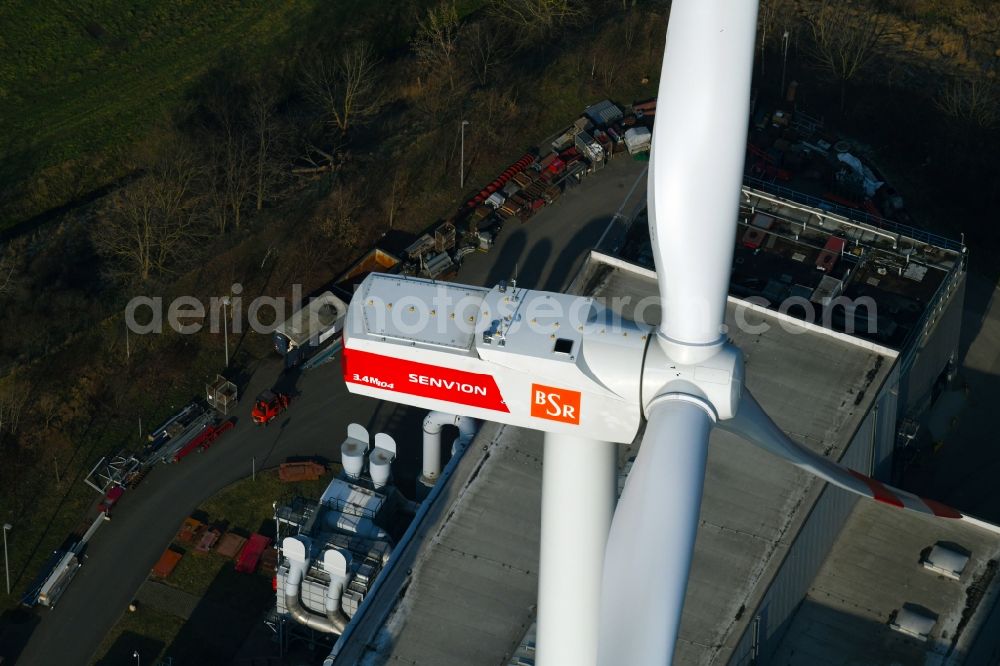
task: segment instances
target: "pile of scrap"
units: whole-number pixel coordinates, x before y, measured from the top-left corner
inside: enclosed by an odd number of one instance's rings
[[[182,558],[184,553],[171,545],[161,556],[153,568],[151,573],[155,577],[162,579],[168,578]]]
[[[206,530],[201,536],[196,547],[196,551],[205,553],[210,552],[221,537],[221,530],[214,528]]]
[[[482,203],[494,193],[504,187],[509,180],[517,173],[527,168],[536,161],[536,156],[532,153],[525,153],[520,159],[510,166],[503,172],[491,183],[485,187],[475,196],[466,203],[466,209],[472,209]]]
[[[439,225],[430,233],[426,233],[421,236],[405,250],[405,254],[415,267],[418,275],[434,279],[453,273],[457,266],[452,254],[456,249],[457,233],[453,222],[444,222]]]
[[[235,567],[235,572],[251,574],[255,572],[262,555],[271,543],[271,539],[260,534],[255,533],[250,536],[236,558]]]
[[[248,539],[231,531],[224,534],[219,540],[215,550],[216,553],[229,559],[235,558],[241,551]]]
[[[184,543],[192,543],[200,537],[206,526],[203,522],[193,517],[189,516],[183,522],[181,527],[176,536],[177,541]]]
[[[305,461],[301,462],[290,462],[282,463],[279,467],[279,479],[283,482],[314,481],[322,477],[326,472],[326,468],[323,464],[312,461]]]

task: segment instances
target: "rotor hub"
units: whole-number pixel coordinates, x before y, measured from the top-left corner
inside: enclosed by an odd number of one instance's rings
[[[714,345],[686,345],[658,336],[650,336],[643,371],[641,399],[644,413],[647,417],[654,402],[671,396],[675,399],[685,396],[708,409],[714,420],[726,420],[735,416],[740,400],[744,377],[744,362],[741,350],[727,340]]]

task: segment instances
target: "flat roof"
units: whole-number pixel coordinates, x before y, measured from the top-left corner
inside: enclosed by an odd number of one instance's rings
[[[989,561],[1000,557],[1000,541],[992,534],[955,521],[943,521],[908,512],[889,512],[871,502],[858,502],[791,624],[772,661],[788,665],[817,666],[862,663],[943,664],[947,655],[960,663],[968,642],[976,635],[976,615],[959,629],[972,586],[990,587]],[[923,567],[920,559],[939,542],[951,543],[970,553],[970,559],[958,582]],[[889,620],[906,606],[936,619],[927,640],[920,640],[889,628]],[[992,594],[981,602],[985,605],[994,601]]]
[[[712,664],[732,638],[739,638],[751,617],[739,609],[748,608],[767,589],[784,554],[825,484],[816,478],[718,428],[712,431],[698,534],[675,660],[684,664]],[[728,334],[745,354],[747,386],[776,423],[801,443],[839,461],[892,366],[892,353],[881,352],[792,320],[780,320],[771,313],[744,309],[740,315],[750,327],[736,325],[737,302],[731,301],[727,309]],[[594,256],[577,283],[598,297],[631,296],[632,300],[621,308],[623,316],[638,316],[651,326],[659,323],[659,310],[653,306],[636,313],[634,304],[658,292],[653,272],[622,265],[611,265]],[[768,329],[758,333],[754,332],[766,323]]]
[[[276,327],[276,332],[284,335],[297,345],[301,346],[305,344],[312,338],[318,336],[326,331],[340,320],[345,319],[347,312],[347,304],[331,292],[327,291],[312,299],[298,310],[287,320]]]
[[[465,484],[447,513],[442,512],[426,537],[416,545],[419,550],[408,587],[360,660],[361,664],[408,663],[444,666],[495,663],[516,649],[533,618],[538,578],[539,528],[541,488],[542,433],[486,422],[462,462],[469,476],[457,476],[451,481]]]
[[[882,229],[855,221],[837,214],[812,207],[744,186],[736,237],[730,291],[733,296],[765,303],[774,310],[784,302],[789,315],[821,322],[825,299],[844,297],[859,303],[863,297],[875,302],[878,318],[869,327],[869,309],[860,305],[850,323],[842,307],[831,309],[827,326],[899,350],[903,349],[951,272],[961,270],[966,253],[919,239],[919,230]],[[644,210],[632,226],[622,257],[652,270],[653,260]]]
[[[486,458],[434,533],[420,545],[411,585],[374,641],[366,663],[378,663],[390,654],[397,660],[441,664],[489,663],[513,654],[532,620],[536,600],[541,478],[542,434],[505,426],[492,441],[481,435],[467,454]],[[713,662],[729,638],[741,634],[749,618],[738,610],[767,588],[782,555],[824,486],[822,482],[718,429],[712,434],[701,519],[678,648],[678,663],[697,664]],[[780,323],[772,312],[742,312],[748,324],[770,324],[766,332],[748,333],[735,324],[736,305],[731,302],[726,312],[731,336],[746,354],[747,385],[776,422],[805,444],[838,460],[876,395],[891,366],[892,351],[885,353],[790,321]],[[598,297],[630,296],[629,302],[617,300],[624,314],[631,317],[636,303],[656,293],[655,277],[649,271],[607,262],[592,254],[576,283],[581,291]],[[658,322],[658,309],[648,307],[640,317],[652,325]]]

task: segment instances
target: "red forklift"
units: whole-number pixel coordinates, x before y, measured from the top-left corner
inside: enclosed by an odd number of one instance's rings
[[[288,408],[290,401],[289,397],[283,393],[275,392],[271,390],[264,390],[257,398],[251,412],[251,417],[254,424],[259,425],[267,425],[284,411]]]

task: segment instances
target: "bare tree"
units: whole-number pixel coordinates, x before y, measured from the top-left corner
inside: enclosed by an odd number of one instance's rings
[[[761,70],[762,75],[764,70],[765,51],[768,46],[780,44],[781,36],[788,29],[798,22],[795,17],[794,0],[761,0],[759,5],[758,18],[758,35],[760,40]]]
[[[436,6],[428,9],[425,17],[418,22],[418,27],[411,44],[414,53],[425,72],[441,77],[447,81],[449,91],[453,92],[456,87],[458,48],[461,26],[454,2],[444,0]]]
[[[15,252],[11,246],[7,245],[0,249],[0,297],[13,290],[15,283],[17,264],[17,259]]]
[[[276,110],[278,99],[272,84],[261,77],[257,77],[251,83],[247,111],[255,144],[254,175],[254,186],[255,208],[259,212],[262,208],[270,189],[277,177],[272,158],[277,137]]]
[[[885,17],[870,10],[862,10],[848,3],[825,1],[806,18],[812,39],[807,51],[818,67],[840,84],[841,111],[844,110],[847,86],[872,59],[876,54],[878,45],[889,35],[889,26]]]
[[[413,183],[408,172],[402,167],[397,169],[393,177],[390,191],[383,201],[388,224],[388,229],[393,229],[398,214],[402,208],[410,193]]]
[[[233,132],[216,141],[212,149],[212,195],[216,203],[215,216],[219,233],[224,233],[230,222],[234,228],[239,229],[242,224],[242,214],[248,203],[255,183],[254,170],[255,161],[250,149],[248,137],[240,132]]]
[[[584,3],[580,0],[493,0],[493,14],[500,21],[511,25],[524,39],[528,40],[555,35],[565,26],[582,20],[585,14]]]
[[[470,69],[477,82],[482,86],[486,86],[489,82],[494,69],[502,62],[503,52],[498,31],[480,23],[475,23],[466,27],[463,31],[463,37],[460,49],[465,55]]]
[[[320,208],[319,228],[324,236],[334,241],[341,247],[353,247],[358,245],[363,237],[359,212],[364,208],[366,198],[363,185],[356,182],[346,182],[339,180],[327,201]]]
[[[512,123],[519,113],[519,108],[515,92],[490,88],[476,93],[474,100],[481,119],[477,124],[479,130],[478,134],[489,144],[500,145],[509,138],[509,134]]]
[[[625,8],[626,16],[622,22],[624,50],[628,53],[632,52],[635,42],[644,19],[642,11],[637,9],[633,0],[629,6]]]
[[[607,33],[592,46],[592,66],[591,77],[599,79],[605,92],[609,94],[613,91],[613,86],[624,65],[624,61],[620,56],[620,32],[616,30]]]
[[[359,42],[335,55],[320,53],[309,59],[303,69],[303,78],[306,95],[320,108],[325,117],[326,122],[344,134],[353,126],[363,124],[380,106],[377,76],[379,62],[372,48],[364,42]]]
[[[234,87],[229,80],[219,84],[212,93],[207,96],[205,105],[209,116],[205,130],[207,138],[209,162],[208,166],[209,192],[212,202],[212,214],[219,234],[224,233],[230,225],[238,230],[242,224],[242,214],[247,205],[254,187],[255,177],[254,169],[255,163],[251,145],[254,138],[248,133],[247,110],[251,100],[244,98],[245,89]]]
[[[156,274],[164,273],[198,234],[196,221],[197,199],[195,184],[200,171],[192,150],[187,145],[175,140],[168,141],[153,163],[148,165],[143,175],[121,188],[112,195],[102,223],[94,229],[93,240],[100,253],[112,262],[119,277],[144,281]]]
[[[21,386],[16,383],[12,383],[0,391],[0,445],[5,439],[15,436],[19,430],[23,411],[28,399],[30,391],[25,386]]]
[[[956,78],[945,84],[934,98],[935,105],[943,112],[954,119],[963,121],[983,129],[988,129],[994,126],[1000,116],[1000,93],[997,86],[992,80],[983,77],[966,80]]]

